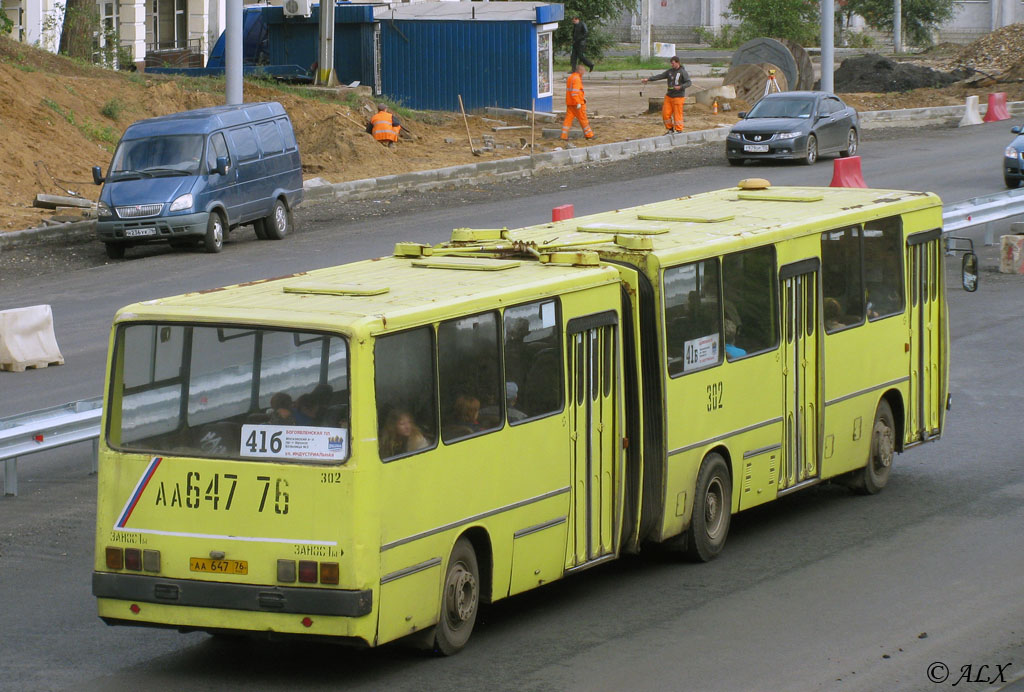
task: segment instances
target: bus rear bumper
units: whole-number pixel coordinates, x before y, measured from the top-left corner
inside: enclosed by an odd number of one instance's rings
[[[177,606],[211,608],[272,613],[357,617],[369,614],[372,610],[372,591],[254,585],[167,578],[151,576],[94,572],[92,588],[94,597]]]

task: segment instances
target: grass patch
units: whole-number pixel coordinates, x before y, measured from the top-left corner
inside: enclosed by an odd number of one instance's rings
[[[75,127],[84,136],[91,141],[100,143],[109,151],[113,151],[112,146],[106,146],[116,144],[119,138],[119,132],[109,125],[98,124],[84,118],[80,123],[76,118],[72,109],[65,110],[53,100],[45,98],[42,103],[59,115],[69,124]]]
[[[123,111],[124,105],[118,98],[114,98],[107,101],[102,107],[100,112],[104,116],[114,121],[118,120]]]

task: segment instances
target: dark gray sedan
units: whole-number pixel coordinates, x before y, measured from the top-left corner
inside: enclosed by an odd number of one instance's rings
[[[738,114],[742,119],[732,127],[726,141],[726,155],[730,164],[739,165],[748,160],[797,160],[808,165],[813,164],[821,154],[837,153],[841,156],[855,155],[859,141],[859,121],[857,112],[832,93],[811,91],[795,91],[769,94],[757,102],[750,112]]]

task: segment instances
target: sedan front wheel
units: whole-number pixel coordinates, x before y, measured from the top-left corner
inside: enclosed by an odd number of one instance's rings
[[[804,165],[812,165],[817,161],[818,155],[818,147],[815,135],[812,134],[808,136],[807,145],[807,150],[805,158],[801,161]]]

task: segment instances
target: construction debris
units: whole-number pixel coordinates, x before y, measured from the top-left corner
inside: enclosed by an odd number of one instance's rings
[[[95,206],[95,202],[86,199],[75,197],[69,197],[45,194],[37,194],[33,202],[33,206],[37,208],[50,209],[56,209],[60,207],[91,208]]]
[[[967,77],[968,73],[962,70],[950,73],[943,72],[926,67],[903,62],[897,63],[878,54],[871,53],[861,57],[849,58],[843,61],[834,74],[834,92],[840,93],[883,92],[904,92],[920,88],[940,88],[950,85]]]

